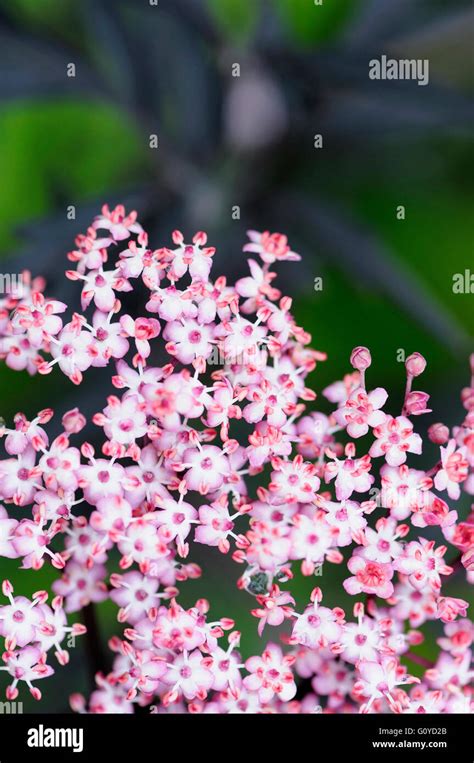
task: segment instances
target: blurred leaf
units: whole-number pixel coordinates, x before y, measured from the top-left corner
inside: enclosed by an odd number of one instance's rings
[[[322,0],[322,5],[316,5],[314,0],[272,0],[273,4],[279,13],[285,28],[290,30],[292,34],[300,43],[308,44],[328,40],[337,35],[349,20],[359,4],[359,0]]]
[[[408,138],[413,131],[459,130],[470,136],[474,112],[473,100],[463,92],[433,81],[426,87],[419,86],[416,80],[373,81],[368,76],[368,63],[371,57],[380,55],[372,40],[363,50],[331,47],[317,52],[310,51],[299,58],[302,65],[300,76],[316,93],[318,87],[323,98],[317,103],[311,119],[317,119],[321,133],[339,136],[347,144],[350,138],[357,135],[366,142],[372,141],[374,135],[378,138],[399,137],[401,129]],[[276,59],[275,66],[281,66]]]
[[[85,92],[103,98],[109,97],[96,75],[82,58],[78,49],[69,49],[56,42],[45,41],[38,35],[4,24],[0,29],[0,46],[2,53],[0,60],[0,99],[19,99],[25,97],[36,97],[63,94],[79,97]],[[76,66],[76,77],[67,77],[67,66],[72,63]]]
[[[347,212],[343,212],[339,205],[332,205],[325,200],[284,194],[280,198],[277,206],[281,219],[287,218],[289,226],[299,225],[309,239],[322,242],[326,252],[332,252],[332,261],[337,263],[350,275],[357,273],[358,281],[372,289],[381,299],[385,294],[408,315],[416,319],[421,327],[430,333],[453,352],[466,350],[469,342],[469,336],[455,316],[446,308],[444,302],[433,293],[421,277],[406,263],[398,260],[394,252],[369,228],[362,225]],[[392,226],[395,206],[392,206],[390,215]],[[360,339],[358,344],[365,344]]]
[[[465,11],[467,3],[463,0],[451,0],[449,6],[442,0],[430,0],[423,2],[416,0],[365,0],[360,6],[345,36],[345,45],[355,46],[362,50],[368,45],[372,46],[376,41],[380,49],[386,45],[388,41],[396,39],[401,35],[416,33],[426,27],[429,28],[436,15],[442,24],[448,13],[448,18],[456,13]],[[415,57],[421,57],[419,50]]]
[[[118,102],[130,105],[133,101],[134,89],[135,61],[129,48],[120,15],[117,11],[117,4],[113,7],[108,6],[106,0],[84,0],[80,5],[80,12],[86,29],[87,47],[91,60],[96,62],[98,68],[102,73]]]
[[[249,39],[256,27],[259,16],[259,3],[254,0],[247,2],[242,2],[242,0],[206,0],[215,21],[227,37],[235,41],[241,42]]]
[[[349,356],[353,347],[359,344],[370,347],[377,376],[377,383],[390,389],[389,409],[396,412],[398,400],[393,398],[403,389],[404,366],[396,362],[398,348],[403,348],[407,354],[413,351],[422,351],[429,363],[423,382],[423,389],[431,390],[437,376],[453,362],[451,353],[425,326],[421,326],[414,316],[401,311],[393,301],[372,289],[354,282],[347,273],[343,273],[325,263],[319,266],[313,266],[314,277],[322,276],[324,285],[322,291],[299,295],[295,303],[295,313],[299,324],[305,327],[313,336],[312,346],[328,353],[328,361],[318,365],[310,385],[318,392],[318,406],[329,413],[320,394],[322,389],[349,371]]]
[[[102,193],[118,184],[129,182],[138,174],[138,168],[144,166],[144,154],[133,125],[126,121],[114,108],[96,103],[74,102],[37,102],[16,104],[0,114],[0,130],[2,137],[0,144],[0,171],[3,178],[8,177],[8,183],[0,184],[0,204],[2,211],[0,218],[0,247],[4,249],[13,242],[12,230],[17,222],[46,213],[57,201],[59,195],[64,201],[64,211],[69,204],[77,204],[81,198]]]
[[[6,10],[9,16],[28,25],[31,25],[60,32],[61,34],[69,29],[73,32],[74,26],[71,30],[71,22],[76,19],[77,4],[72,0],[41,0],[41,3],[36,0],[0,0],[0,6]]]
[[[367,227],[376,232],[400,263],[400,267],[409,269],[421,286],[418,309],[423,304],[423,294],[431,294],[432,304],[437,305],[436,314],[430,322],[433,330],[443,315],[463,329],[466,336],[474,334],[474,302],[471,294],[453,294],[453,275],[472,268],[472,219],[474,211],[474,200],[467,188],[463,194],[450,189],[446,179],[442,187],[433,187],[428,177],[425,182],[415,186],[412,180],[400,180],[371,175],[370,170],[365,178],[360,178],[356,184],[344,189],[334,187],[329,190],[350,203],[354,213]],[[400,203],[406,207],[406,220],[395,221],[395,210]],[[454,338],[459,332],[454,327],[445,337],[446,345],[458,346]],[[427,268],[427,258],[430,264]]]
[[[375,40],[380,46],[387,40],[408,29],[416,28],[423,18],[426,6],[418,0],[373,0],[366,0],[360,6],[346,35],[346,40],[348,44],[356,46],[363,50],[368,44],[373,45]]]
[[[155,8],[124,6],[123,18],[133,48],[141,51],[140,59],[135,58],[138,110],[140,119],[145,130],[160,135],[162,151],[157,154],[156,161],[161,164],[171,164],[175,172],[185,156],[193,152],[202,159],[207,151],[213,149],[217,140],[216,97],[218,82],[208,59],[205,47],[189,26],[185,25],[171,13],[162,12],[157,16]],[[182,153],[178,157],[177,148]]]
[[[430,79],[461,86],[472,93],[474,89],[474,60],[472,54],[472,45],[474,34],[474,11],[470,7],[463,12],[443,14],[442,18],[414,32],[409,32],[403,39],[399,38],[390,43],[390,52],[401,58],[419,58],[428,59],[430,63]]]

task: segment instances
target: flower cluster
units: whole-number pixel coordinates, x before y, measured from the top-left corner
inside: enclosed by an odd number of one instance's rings
[[[324,390],[326,412],[315,408],[316,395],[305,381],[326,354],[310,348],[311,337],[291,315],[292,301],[273,285],[275,263],[300,260],[283,235],[249,231],[250,274],[231,285],[224,277],[210,278],[214,251],[201,231],[189,243],[175,230],[170,246],[152,250],[135,214],[105,207],[85,234],[77,237],[67,277],[82,284],[81,310],[66,318],[67,305],[44,295],[45,282],[25,274],[23,295],[0,301],[0,357],[13,369],[47,375],[56,365],[76,385],[91,367],[111,366],[114,390],[91,420],[97,427],[100,451],[80,435],[88,422],[77,407],[63,414],[61,432],[52,440],[47,430],[54,411],[44,409],[31,418],[20,412],[0,429],[5,452],[0,467],[0,554],[36,571],[46,563],[57,569],[51,608],[44,591],[16,599],[7,580],[2,586],[9,603],[0,608],[0,634],[5,638],[4,669],[14,678],[6,694],[14,699],[23,680],[37,699],[41,696],[33,681],[51,675],[46,653],[54,647],[60,665],[68,662],[62,641],[86,631],[83,625],[67,626],[67,615],[110,599],[117,607],[124,634],[112,637],[113,670],[97,675],[97,688],[89,700],[73,694],[71,706],[81,712],[132,712],[138,703],[158,713],[469,712],[474,708],[470,679],[474,626],[466,617],[468,602],[447,595],[449,577],[463,572],[468,583],[474,583],[474,516],[452,507],[465,495],[474,495],[474,381],[461,393],[466,418],[451,430],[440,422],[430,427],[425,442],[415,428],[416,417],[429,412],[427,393],[411,389],[427,363],[418,352],[405,359],[407,382],[402,411],[387,412],[388,391],[366,386],[371,354],[364,346],[352,350],[350,373]],[[277,628],[260,653],[245,660],[239,654],[241,635],[230,618],[208,621],[209,603],[203,599],[187,610],[178,601],[181,584],[202,574],[192,559],[192,543],[215,547],[240,565],[239,587],[254,596],[258,634]],[[306,606],[298,606],[290,588],[295,574],[317,575],[344,565],[343,599],[354,598],[349,612],[323,604],[321,587],[315,587]],[[423,624],[440,621],[439,656],[433,664],[411,651],[424,641]],[[145,315],[131,316],[124,311],[121,295],[134,290],[145,293]],[[426,470],[411,464],[423,452],[433,465]],[[412,676],[406,663],[424,668]]]

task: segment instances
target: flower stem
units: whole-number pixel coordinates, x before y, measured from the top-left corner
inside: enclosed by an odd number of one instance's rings
[[[404,656],[410,661],[426,669],[430,669],[434,667],[434,662],[426,658],[416,654],[410,651],[408,651]]]
[[[85,647],[89,664],[90,678],[93,688],[95,688],[95,675],[99,672],[106,672],[106,660],[101,640],[100,630],[98,624],[96,612],[94,604],[90,603],[82,609],[83,620],[87,630],[85,637]]]

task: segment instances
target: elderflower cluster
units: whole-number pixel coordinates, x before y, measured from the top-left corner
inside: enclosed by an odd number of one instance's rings
[[[231,285],[223,277],[211,278],[213,251],[201,231],[188,244],[179,230],[173,233],[171,246],[153,250],[134,213],[105,207],[67,257],[76,267],[65,274],[82,285],[81,310],[66,318],[67,304],[44,296],[45,281],[25,273],[23,294],[0,300],[0,356],[11,369],[48,375],[56,365],[76,385],[90,368],[112,366],[114,393],[93,417],[103,443],[99,453],[81,434],[88,422],[77,407],[62,416],[62,432],[52,440],[47,431],[54,411],[45,409],[31,418],[22,413],[0,429],[5,455],[0,462],[0,554],[34,571],[49,563],[58,571],[51,608],[45,591],[14,597],[10,582],[2,583],[7,603],[0,607],[0,634],[5,638],[4,670],[11,677],[6,696],[15,698],[23,681],[38,700],[41,694],[33,682],[55,672],[47,661],[51,648],[62,666],[69,660],[63,639],[86,632],[79,622],[69,627],[67,616],[111,599],[124,633],[111,639],[113,670],[96,675],[97,687],[89,699],[73,694],[70,705],[80,712],[132,713],[137,704],[158,713],[465,712],[473,711],[471,655],[474,626],[466,617],[468,602],[446,595],[446,583],[454,574],[474,583],[474,511],[462,520],[455,507],[462,494],[474,495],[474,381],[461,393],[466,418],[451,431],[441,422],[430,427],[425,443],[415,430],[414,418],[428,412],[428,394],[411,388],[427,364],[418,352],[406,359],[407,386],[402,411],[388,413],[388,391],[365,383],[372,356],[365,346],[353,349],[349,374],[323,390],[325,413],[314,405],[316,395],[305,380],[326,354],[310,348],[311,337],[291,316],[292,301],[273,286],[277,262],[300,260],[283,234],[249,231],[250,274]],[[214,547],[240,565],[239,587],[252,595],[259,636],[275,628],[260,653],[244,661],[239,651],[245,639],[228,617],[210,622],[205,598],[187,610],[178,602],[181,584],[202,574],[192,559],[193,542]],[[324,604],[321,587],[315,587],[306,606],[298,607],[290,589],[296,567],[306,576],[316,575],[324,564],[325,576],[333,563],[347,570],[342,588],[355,600],[351,612]],[[411,651],[425,640],[424,624],[439,620],[442,628],[437,659],[433,664]],[[146,316],[126,314],[119,296],[135,289],[146,293]],[[416,469],[416,459],[425,447],[433,466]],[[409,674],[414,662],[423,668],[421,677]]]

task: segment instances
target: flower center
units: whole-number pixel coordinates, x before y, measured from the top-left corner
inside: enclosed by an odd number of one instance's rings
[[[200,342],[201,340],[201,334],[198,330],[194,330],[189,333],[188,338],[191,344],[196,344]]]

